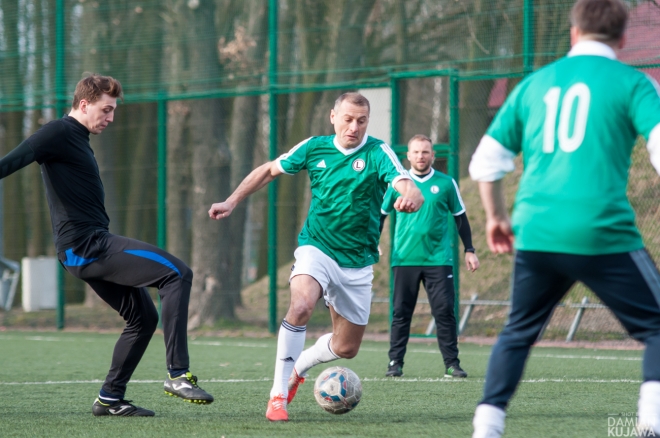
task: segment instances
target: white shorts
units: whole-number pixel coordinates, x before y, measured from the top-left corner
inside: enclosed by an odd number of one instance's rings
[[[373,267],[369,266],[361,268],[342,268],[331,258],[314,246],[305,245],[297,248],[294,253],[295,263],[290,276],[290,280],[295,276],[303,274],[311,276],[321,285],[325,302],[333,307],[336,312],[350,322],[357,325],[367,325],[370,312],[373,275]]]

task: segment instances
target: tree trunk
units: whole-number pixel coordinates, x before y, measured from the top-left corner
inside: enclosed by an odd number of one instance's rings
[[[192,181],[188,129],[188,122],[190,115],[191,101],[174,100],[167,102],[167,250],[187,264],[191,264],[191,235],[189,198]],[[169,36],[166,41],[163,68],[167,73],[166,80],[170,85],[168,92],[173,95],[185,91],[181,85],[187,77],[187,68],[190,64],[189,54],[185,43],[190,38],[189,11],[183,0],[171,0],[166,3],[164,16],[165,34]]]
[[[5,135],[2,144],[1,155],[3,156],[16,147],[23,139],[23,124],[24,112],[21,108],[24,104],[23,88],[22,79],[24,75],[19,60],[19,28],[18,24],[19,6],[17,2],[13,1],[3,0],[0,5],[3,12],[2,19],[6,50],[10,54],[3,62],[3,67],[12,74],[6,75],[2,78],[3,92],[4,98],[13,102],[6,108],[11,111],[4,114],[2,120],[4,125]],[[4,216],[4,257],[19,261],[26,253],[26,237],[25,200],[21,174],[15,174],[3,180],[4,198],[4,204],[2,208]]]
[[[49,214],[44,192],[45,192],[40,171],[40,167],[36,162],[27,168],[26,189],[28,196],[26,200],[26,210],[28,226],[28,244],[27,253],[28,257],[35,257],[48,254],[49,242],[48,230],[50,225],[48,220]],[[33,89],[42,91],[45,87],[43,79],[45,58],[44,53],[45,47],[43,15],[43,0],[34,0],[34,7],[33,26],[35,38],[35,49],[33,79]],[[31,115],[31,132],[35,132],[45,123],[43,111],[39,109],[34,109]]]
[[[157,134],[153,121],[156,114],[155,105],[146,103],[128,105],[124,108],[130,115],[130,122],[133,126],[130,130],[133,137],[131,159],[128,196],[127,195],[126,236],[155,243],[155,237],[154,228],[148,225],[156,222],[154,205],[157,204],[155,187],[157,187],[156,171],[157,159]]]
[[[167,238],[167,250],[189,265],[191,262],[191,227],[189,218],[190,212],[189,202],[192,179],[190,163],[190,155],[187,125],[188,127],[191,108],[188,101],[169,101],[168,105],[167,128]]]
[[[127,154],[130,158],[129,190],[126,198],[128,202],[126,221],[126,235],[156,244],[156,227],[149,226],[157,221],[156,209],[157,201],[157,105],[152,103],[140,103],[138,104],[125,105],[124,109],[130,116],[124,130],[132,136],[129,143],[131,147]],[[148,3],[138,9],[141,13],[134,13],[136,8],[129,12],[121,11],[123,18],[120,27],[126,26],[120,37],[130,39],[127,45],[134,41],[152,41],[149,45],[140,44],[128,51],[125,62],[129,69],[124,73],[129,84],[149,84],[160,79],[160,61],[162,57],[162,19],[160,15],[161,9],[159,5]]]
[[[223,123],[223,101],[216,99],[203,99],[195,102],[190,111],[190,137],[192,150],[192,267],[194,275],[191,293],[189,327],[193,328],[214,323],[218,318],[235,319],[235,302],[233,294],[227,293],[226,275],[230,265],[229,259],[236,256],[230,249],[229,224],[211,220],[207,213],[211,203],[226,199],[229,194],[230,176],[230,154],[226,139],[226,128]],[[209,35],[217,35],[214,23],[214,4],[202,2],[191,11],[192,19],[195,25],[192,31],[194,44],[189,48],[191,65],[197,70],[211,77],[220,77],[221,70],[217,50],[217,37],[209,38]]]
[[[230,150],[232,159],[231,178],[231,190],[235,189],[247,174],[252,170],[260,116],[260,96],[241,96],[234,99],[231,123],[231,129]],[[228,228],[230,239],[229,248],[235,253],[230,262],[226,280],[227,286],[225,293],[232,295],[236,306],[241,304],[240,292],[242,287],[244,252],[245,246],[244,242],[247,218],[248,200],[239,204],[228,219]],[[266,3],[252,5],[249,11],[249,19],[247,33],[248,38],[252,38],[254,45],[247,53],[246,62],[256,65],[265,65],[265,56],[267,39],[258,37],[260,32],[267,27],[267,13]]]

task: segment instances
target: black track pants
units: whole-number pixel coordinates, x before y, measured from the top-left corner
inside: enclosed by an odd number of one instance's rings
[[[391,329],[389,357],[391,361],[403,362],[410,333],[410,326],[419,291],[421,281],[427,291],[432,314],[436,323],[437,341],[446,367],[459,364],[457,342],[457,325],[454,313],[455,293],[452,266],[398,266],[393,268],[394,276],[394,311]]]
[[[515,256],[512,280],[511,307],[508,321],[492,350],[486,375],[483,403],[493,405],[505,409],[521,378],[530,349],[555,307],[574,283],[580,281],[592,290],[610,309],[632,337],[646,345],[642,367],[643,381],[660,381],[660,275],[654,263],[644,249],[626,253],[587,256],[557,253],[518,251]]]
[[[162,306],[162,321],[166,350],[167,369],[181,369],[189,367],[187,340],[188,307],[193,272],[180,260],[155,246],[136,240],[114,235],[104,231],[96,231],[82,243],[58,254],[58,258],[67,271],[88,283],[97,294],[124,318],[126,326],[115,346],[110,369],[102,389],[113,395],[123,396],[128,382],[144,353],[157,326],[159,315],[145,287],[158,287]]]

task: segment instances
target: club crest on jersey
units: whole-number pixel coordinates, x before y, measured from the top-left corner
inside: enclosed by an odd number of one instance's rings
[[[439,187],[435,185],[433,185],[430,189],[431,193],[436,194],[439,192]]]
[[[352,167],[355,171],[360,172],[365,169],[365,163],[363,159],[357,158],[359,159],[354,160],[352,164]]]

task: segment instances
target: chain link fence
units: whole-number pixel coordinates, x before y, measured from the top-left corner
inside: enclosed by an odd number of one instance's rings
[[[284,152],[309,136],[333,134],[328,115],[335,98],[344,91],[359,90],[370,98],[372,110],[369,134],[401,146],[414,134],[425,133],[440,147],[436,169],[456,175],[464,197],[482,267],[475,273],[460,271],[460,299],[507,300],[512,259],[487,253],[483,230],[484,218],[475,184],[466,177],[470,155],[501,104],[522,76],[564,55],[570,47],[568,14],[573,1],[491,0],[487,1],[367,0],[355,4],[305,0],[181,1],[20,0],[1,4],[0,57],[0,153],[4,155],[42,125],[67,111],[74,86],[86,70],[113,75],[122,81],[126,96],[110,129],[91,139],[104,185],[111,231],[161,246],[191,265],[195,271],[194,297],[210,297],[199,306],[221,309],[203,324],[239,320],[262,329],[284,314],[288,301],[287,279],[294,248],[309,205],[309,184],[305,174],[277,179],[277,190],[256,192],[227,222],[209,222],[206,212],[212,203],[224,199],[254,167]],[[0,255],[10,260],[54,254],[48,209],[38,166],[32,165],[0,182],[3,194]],[[660,8],[650,1],[629,1],[631,12],[627,46],[618,53],[622,61],[640,66],[653,77],[660,78]],[[650,254],[659,260],[658,180],[641,143],[634,151],[629,194]],[[389,320],[389,234],[380,241],[384,256],[376,267],[371,331],[387,332]],[[605,339],[623,336],[622,330],[605,309],[587,309],[576,338]],[[508,314],[506,306],[476,306],[464,335],[495,335]],[[98,309],[93,293],[71,276],[64,274],[62,288],[71,309],[83,303]],[[566,306],[557,310],[545,336],[565,337],[577,309]],[[424,334],[430,317],[428,306],[420,303],[412,331]],[[458,82],[456,125],[452,129],[449,71]],[[400,80],[393,97],[391,80],[394,75],[438,70],[446,73]],[[567,304],[598,300],[578,285],[566,297]],[[521,169],[506,178],[507,197],[512,202]],[[452,135],[456,136],[456,173],[450,163]],[[311,326],[328,324],[327,313],[320,311]],[[393,98],[398,102],[396,121],[391,120]]]

